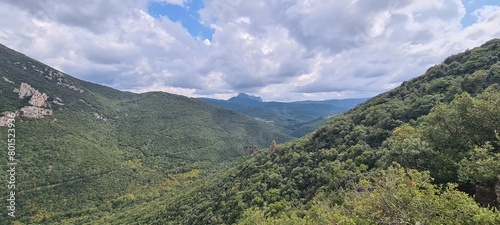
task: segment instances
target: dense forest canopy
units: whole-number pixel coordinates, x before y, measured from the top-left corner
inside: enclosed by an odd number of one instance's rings
[[[495,208],[499,206],[499,173],[500,87],[500,39],[494,39],[478,47],[449,57],[441,64],[433,66],[423,75],[403,83],[400,87],[375,97],[334,119],[307,137],[279,145],[273,154],[263,151],[212,179],[202,183],[174,200],[161,199],[146,206],[147,210],[129,210],[104,218],[103,222],[121,222],[163,224],[167,223],[198,224],[325,224],[329,223],[350,224],[391,224],[395,223],[428,224],[499,224],[500,215]],[[134,222],[123,217],[130,212],[139,222]]]

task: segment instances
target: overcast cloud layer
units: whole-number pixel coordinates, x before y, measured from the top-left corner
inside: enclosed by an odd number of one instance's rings
[[[459,0],[315,0],[251,1],[217,0],[205,1],[205,7],[199,11],[201,22],[215,30],[211,40],[191,36],[180,23],[171,21],[166,17],[155,18],[148,15],[148,0],[97,0],[75,1],[52,0],[44,1],[18,0],[1,0],[0,5],[0,42],[73,76],[119,89],[137,92],[154,91],[163,91],[195,97],[201,96],[227,98],[241,92],[262,96],[266,100],[289,101],[294,100],[344,98],[372,96],[395,87],[403,81],[422,74],[428,67],[441,62],[447,56],[481,44],[491,38],[500,37],[500,5],[486,5],[472,12],[466,12],[466,4]],[[474,16],[476,22],[466,28],[460,24],[466,13]],[[186,0],[162,0],[186,7]]]

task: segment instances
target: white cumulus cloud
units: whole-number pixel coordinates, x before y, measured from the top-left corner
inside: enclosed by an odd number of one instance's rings
[[[201,23],[211,27],[215,32],[210,40],[191,36],[180,22],[174,22],[165,17],[155,18],[148,14],[148,4],[154,1],[186,6],[191,1],[181,0],[134,0],[130,1],[108,0],[71,1],[61,0],[36,1],[20,0],[8,0],[0,2],[0,42],[76,77],[120,89],[139,92],[150,91],[166,91],[189,96],[228,97],[240,91],[262,96],[266,100],[293,100],[361,97],[371,96],[395,87],[401,82],[421,74],[430,66],[439,63],[447,56],[478,45],[492,38],[500,37],[500,6],[485,6],[471,13],[478,20],[470,26],[463,27],[461,22],[467,12],[461,0],[383,0],[379,1],[363,0],[326,0],[304,1],[300,0],[258,1],[206,0],[204,8],[199,11]]]

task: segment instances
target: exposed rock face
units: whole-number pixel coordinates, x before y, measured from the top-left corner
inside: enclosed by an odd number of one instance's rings
[[[106,118],[102,116],[96,112],[95,111],[94,115],[96,118],[97,119],[105,121],[107,121],[107,118]]]
[[[27,96],[32,96],[36,91],[35,89],[28,84],[26,83],[21,83],[18,94],[20,99],[21,99]]]
[[[61,80],[64,76],[65,75],[60,72],[61,71],[57,71],[51,68],[47,67],[43,70],[45,71],[40,71],[40,72],[45,74],[45,78],[46,78],[50,80],[61,78]]]
[[[0,116],[0,126],[7,126],[8,122],[9,117],[8,119],[6,116],[2,116],[1,118]]]
[[[37,90],[35,90],[35,92],[32,96],[29,102],[31,105],[39,107],[45,107],[46,105],[47,98],[48,98],[46,94],[45,93],[41,93]]]
[[[29,103],[32,106],[26,106],[16,111],[15,114],[16,118],[20,113],[23,117],[32,118],[42,118],[46,115],[53,115],[53,111],[42,107],[47,107],[47,102],[48,96],[44,93],[40,92],[26,83],[21,83],[19,89],[14,89],[14,93],[18,93],[19,99],[23,99],[23,98],[31,96]],[[4,112],[4,116],[1,117],[0,118],[0,126],[6,126],[9,118],[5,115],[12,113],[13,112]],[[4,77],[4,80],[9,83],[13,83],[13,82]]]
[[[257,146],[244,146],[244,151],[245,155],[253,154],[254,153],[258,151],[259,150]]]
[[[269,148],[270,153],[272,154],[276,148],[277,144],[275,140],[273,140]]]
[[[47,106],[47,102],[48,96],[44,93],[42,93],[37,90],[26,83],[21,83],[20,87],[19,89],[15,89],[14,92],[17,92],[20,99],[31,96],[31,100],[30,98],[29,103],[30,104],[37,107],[45,107]]]
[[[0,126],[7,126],[8,123],[8,119],[12,119],[12,117],[7,116],[11,114],[14,112],[6,111],[2,113],[3,115],[4,116],[0,117]],[[17,117],[17,114],[16,115]]]
[[[84,90],[75,86],[69,81],[61,77],[57,78],[57,84],[67,88],[71,90],[76,91],[80,93],[84,93]]]
[[[61,98],[57,97],[55,97],[55,99],[51,102],[58,105],[62,105],[60,106],[64,105],[63,100]]]
[[[22,112],[22,116],[29,118],[44,118],[45,115],[53,115],[53,111],[50,109],[46,109],[34,106],[27,106],[20,109],[20,112]]]

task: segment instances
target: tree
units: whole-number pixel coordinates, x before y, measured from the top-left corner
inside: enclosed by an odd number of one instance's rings
[[[396,162],[405,168],[409,168],[423,170],[428,170],[432,160],[436,156],[436,152],[432,148],[428,142],[423,137],[422,130],[413,127],[408,124],[404,124],[393,131],[391,136],[384,142],[383,147],[385,146],[384,153],[378,163],[384,168],[386,168],[394,162]]]
[[[471,152],[469,157],[460,161],[459,176],[460,181],[475,184],[476,194],[475,196],[477,201],[485,205],[493,205],[500,206],[500,153],[495,153],[493,147],[489,142],[485,146],[477,147]]]
[[[439,104],[430,111],[429,115],[424,119],[427,125],[424,131],[426,140],[437,154],[430,166],[430,170],[432,175],[437,181],[442,183],[458,181],[458,163],[465,158],[478,146],[483,146],[489,141],[497,153],[498,151],[498,146],[496,133],[500,127],[500,91],[493,88],[489,88],[482,94],[474,98],[466,92],[456,96],[454,100],[449,104]]]
[[[428,172],[419,172],[415,170],[405,170],[401,166],[398,165],[389,167],[386,171],[382,171],[382,175],[376,179],[372,180],[361,180],[356,188],[345,195],[344,212],[348,212],[350,217],[359,219],[356,223],[361,224],[438,224],[496,224],[500,223],[500,214],[477,205],[472,198],[468,197],[465,193],[455,190],[456,185],[450,184],[443,186],[439,186],[431,184],[431,178]]]

